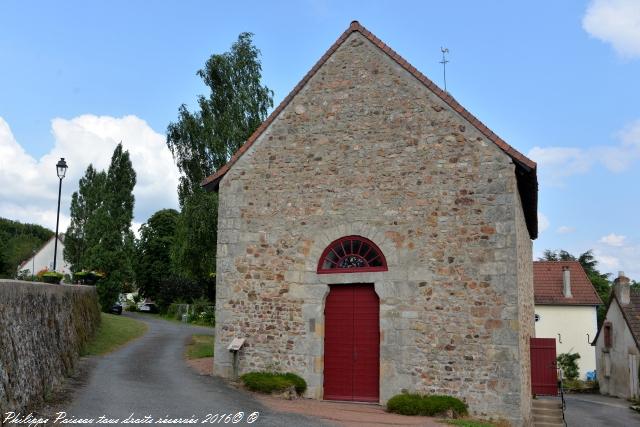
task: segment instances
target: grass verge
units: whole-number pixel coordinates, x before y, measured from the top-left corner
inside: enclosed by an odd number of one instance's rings
[[[192,325],[215,329],[215,326],[205,324],[197,323],[185,323],[180,320],[176,319],[168,314],[151,313],[145,312],[137,312],[145,316],[153,317],[154,318],[181,324],[188,325]]]
[[[144,334],[147,329],[147,325],[143,322],[126,317],[111,314],[101,313],[101,323],[95,335],[81,351],[81,356],[94,355],[102,355],[114,351],[128,342]]]
[[[186,350],[186,355],[187,359],[198,359],[202,358],[213,357],[214,343],[214,337],[211,335],[192,335],[192,336]]]

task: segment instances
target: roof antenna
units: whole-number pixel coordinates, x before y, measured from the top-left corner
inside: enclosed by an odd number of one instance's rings
[[[447,92],[446,75],[446,65],[449,61],[445,58],[445,54],[449,54],[449,49],[447,48],[441,47],[442,57],[442,61],[439,63],[443,64],[443,68],[444,88],[445,92]]]

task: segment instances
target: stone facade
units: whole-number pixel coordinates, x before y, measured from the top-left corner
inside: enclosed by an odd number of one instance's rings
[[[638,399],[640,395],[639,375],[640,367],[640,301],[640,291],[630,289],[630,281],[621,271],[619,277],[615,279],[610,301],[603,324],[594,340],[594,344],[596,348],[596,367],[600,393],[626,399]],[[607,342],[606,333],[603,328],[607,325],[610,331],[609,343]]]
[[[364,35],[352,31],[225,175],[219,187],[215,369],[220,376],[232,375],[232,358],[226,348],[234,337],[247,337],[240,355],[240,373],[271,368],[298,373],[308,382],[308,397],[323,398],[324,300],[332,283],[373,283],[380,300],[380,403],[403,390],[453,395],[465,399],[474,415],[508,420],[515,425],[530,425],[529,337],[533,336],[533,298],[531,242],[525,222],[513,159]],[[317,263],[324,249],[334,240],[347,235],[364,236],[379,246],[387,259],[388,272],[317,275]]]
[[[29,408],[39,403],[61,383],[64,377],[72,373],[78,358],[80,349],[94,333],[100,321],[100,314],[95,287],[73,285],[60,285],[4,280],[0,280],[0,413],[25,411]]]

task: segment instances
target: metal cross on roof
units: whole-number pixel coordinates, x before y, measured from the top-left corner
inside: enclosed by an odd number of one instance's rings
[[[447,48],[441,47],[442,57],[442,61],[439,62],[444,65],[443,66],[443,70],[444,88],[445,92],[447,91],[446,76],[446,65],[449,61],[446,59],[445,54],[449,53],[449,49]]]

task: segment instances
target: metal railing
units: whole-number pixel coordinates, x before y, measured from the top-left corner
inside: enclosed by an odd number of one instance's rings
[[[560,368],[558,368],[558,374],[559,392],[561,399],[562,420],[565,427],[568,427],[565,417],[566,401],[564,395],[563,371],[561,368]]]

